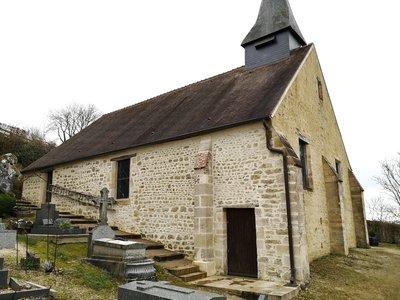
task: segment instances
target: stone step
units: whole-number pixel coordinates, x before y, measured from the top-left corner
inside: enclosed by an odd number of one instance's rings
[[[192,265],[188,265],[186,266],[179,267],[173,268],[166,268],[169,272],[175,276],[180,277],[184,275],[187,275],[192,273],[196,273],[200,272],[200,270],[198,266]]]
[[[141,235],[139,234],[130,233],[118,230],[118,228],[114,229],[115,228],[111,228],[115,231],[116,237],[125,239],[130,240],[140,239],[141,237]]]
[[[76,219],[84,219],[85,217],[81,215],[75,215],[68,213],[59,213],[59,217],[61,218]]]
[[[93,228],[97,225],[95,224],[77,224],[75,225],[82,229],[86,229],[87,234],[88,233],[93,230]]]
[[[15,211],[14,210],[13,215],[18,218],[33,217],[35,216],[35,213],[31,210],[17,210],[19,211]]]
[[[32,207],[24,206],[22,207],[14,207],[13,210],[16,211],[35,211],[39,209],[36,207]]]
[[[205,272],[200,272],[202,271],[198,272],[197,272],[184,275],[178,277],[181,279],[185,282],[188,282],[205,278],[207,277],[207,273]]]
[[[32,205],[32,203],[28,201],[20,200],[16,200],[16,205],[22,205],[27,204],[28,205]]]
[[[22,205],[17,205],[13,208],[18,209],[27,209],[37,210],[41,209],[37,207],[37,206],[29,204],[26,204]]]
[[[179,253],[177,253],[164,249],[151,249],[146,251],[146,255],[150,257],[154,260],[158,262],[168,261],[170,260],[183,259],[184,257],[184,255]]]
[[[299,293],[299,287],[291,287],[293,288],[285,287],[280,288],[282,289],[278,289],[268,293],[268,299],[275,300],[286,300],[297,299],[297,297]]]
[[[89,219],[71,219],[71,224],[77,225],[82,224],[98,224],[97,220]]]
[[[163,249],[164,249],[164,245],[160,243],[144,239],[140,239],[141,238],[137,239],[128,239],[134,242],[142,243],[142,244],[146,245],[146,250]]]

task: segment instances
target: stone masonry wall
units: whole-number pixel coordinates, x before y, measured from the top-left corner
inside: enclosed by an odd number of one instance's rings
[[[105,187],[110,189],[111,175],[111,168],[112,162],[108,159],[94,159],[79,163],[70,164],[57,168],[53,172],[53,184],[58,185],[67,189],[96,197],[100,197],[100,190]],[[80,204],[65,197],[57,195],[52,195],[52,202],[56,203],[59,211],[69,211],[75,214],[81,214],[91,218],[98,219],[98,209],[92,206]]]
[[[31,203],[40,207],[40,205],[43,201],[44,192],[45,186],[45,181],[47,177],[48,176],[44,173],[41,173],[37,174],[30,174],[29,176],[25,176],[23,186],[23,191],[22,198],[25,199],[29,200]]]
[[[221,274],[227,273],[226,225],[225,209],[249,207],[254,208],[257,228],[257,247],[259,278],[274,280],[278,279],[287,280],[290,274],[287,232],[287,224],[282,157],[269,151],[266,147],[266,134],[262,122],[258,122],[202,136],[135,149],[58,167],[54,170],[53,183],[82,193],[98,196],[101,188],[106,187],[110,190],[110,196],[115,196],[115,185],[116,161],[119,157],[131,156],[130,198],[119,201],[109,213],[109,223],[127,231],[143,234],[147,238],[164,243],[168,249],[180,251],[192,256],[194,255],[194,205],[196,201],[212,212],[211,219],[207,219],[204,226],[211,220],[211,239],[202,250],[209,260],[215,260],[216,271]],[[210,169],[207,174],[213,185],[213,196],[194,198],[197,178],[195,174],[196,158],[199,159],[200,143],[205,140],[210,140]],[[88,217],[98,218],[98,210],[93,207],[80,205],[64,197],[57,196],[52,199],[58,205],[60,210],[68,209],[75,213],[81,213]],[[24,193],[28,196],[35,193],[34,184],[24,186]],[[202,218],[201,214],[205,209],[197,209],[197,218]],[[208,249],[214,249],[213,254]]]
[[[270,153],[266,146],[266,134],[263,124],[260,122],[253,125],[244,126],[234,130],[221,132],[213,137],[213,169],[215,212],[215,231],[214,244],[216,269],[227,273],[226,224],[226,208],[255,208],[257,250],[259,278],[270,280],[289,280],[290,274],[287,229],[287,221],[282,156]]]
[[[353,217],[353,208],[348,177],[348,172],[350,165],[324,81],[315,49],[313,47],[311,52],[272,119],[274,128],[284,133],[293,147],[299,146],[299,138],[305,139],[309,143],[308,147],[313,183],[313,189],[304,191],[303,199],[306,213],[306,223],[309,255],[311,260],[330,253],[330,240],[329,225],[322,160],[322,156],[326,157],[330,164],[334,166],[336,160],[340,162],[343,181],[342,185],[347,244],[351,247],[356,247],[355,229]],[[319,79],[322,83],[323,100],[319,99],[318,84]],[[299,148],[294,149],[299,153]]]
[[[198,138],[189,139],[142,148],[137,151],[137,155],[132,163],[132,187],[131,191],[132,211],[131,224],[148,238],[164,243],[168,249],[180,251],[193,256],[193,234],[194,226],[193,222],[194,206],[194,162],[198,146]]]

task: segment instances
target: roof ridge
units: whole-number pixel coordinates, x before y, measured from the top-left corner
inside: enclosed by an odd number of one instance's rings
[[[114,111],[105,114],[102,116],[107,116],[115,113],[130,109],[134,107],[153,100],[162,96],[163,96],[175,93],[181,90],[185,89],[189,87],[198,85],[207,81],[210,81],[215,79],[221,76],[223,76],[227,74],[236,72],[236,71],[244,68],[244,66],[241,66],[219,74],[203,79],[200,80],[180,87],[167,92],[165,92],[147,99],[133,104]]]

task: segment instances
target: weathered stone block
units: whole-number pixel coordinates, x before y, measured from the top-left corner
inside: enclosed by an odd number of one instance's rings
[[[0,249],[4,248],[7,249],[14,249],[16,244],[16,231],[14,230],[3,230],[5,231],[0,231]]]
[[[195,186],[195,189],[194,194],[197,195],[212,195],[213,193],[213,186],[210,184],[205,183],[203,184],[199,184]]]

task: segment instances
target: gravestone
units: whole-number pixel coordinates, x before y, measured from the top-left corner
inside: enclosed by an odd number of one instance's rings
[[[14,278],[10,278],[9,289],[5,290],[6,291],[1,291],[0,295],[0,299],[8,299],[12,300],[23,299],[49,299],[49,296],[56,297],[56,291],[50,289],[34,283]]]
[[[63,218],[59,218],[59,213],[56,209],[56,205],[51,203],[45,203],[41,205],[41,209],[36,212],[36,216],[35,221],[30,229],[30,233],[35,234],[42,234],[61,235],[82,234],[86,234],[86,229],[82,229],[78,227],[63,228],[59,226],[63,224],[67,221]]]
[[[113,205],[115,203],[115,199],[111,197],[108,197],[109,191],[107,188],[103,188],[100,192],[101,196],[98,198],[93,199],[93,202],[100,207],[99,212],[100,225],[107,225],[108,223],[107,210],[108,207]]]
[[[4,249],[2,248],[9,249],[14,249],[16,244],[16,237],[17,233],[16,230],[6,230],[6,227],[4,223],[2,223],[2,219],[0,217],[0,249]]]
[[[8,283],[8,270],[3,270],[4,260],[4,258],[0,258],[0,288],[4,288],[7,287]]]
[[[114,198],[109,198],[108,196],[109,192],[107,188],[103,188],[100,192],[101,197],[93,199],[93,201],[99,208],[99,212],[100,224],[93,229],[89,235],[88,246],[88,251],[87,255],[89,258],[92,257],[93,243],[94,240],[103,239],[103,238],[114,239],[115,237],[115,233],[110,226],[108,226],[107,208],[115,202]]]
[[[203,292],[171,285],[169,282],[161,281],[162,282],[142,281],[128,283],[119,287],[118,292],[118,300],[128,300],[132,299],[147,300],[225,300],[226,297],[216,294]]]
[[[107,197],[109,192],[107,188],[101,190],[101,196],[93,201],[99,206],[100,225],[96,226],[89,235],[88,248],[88,257],[86,261],[96,266],[106,270],[117,277],[125,279],[129,281],[134,280],[155,280],[156,278],[154,266],[154,262],[145,256],[146,245],[140,243],[118,239],[115,239],[115,232],[107,224],[108,220],[107,213],[107,208],[116,201],[112,198]]]
[[[115,237],[115,233],[110,226],[106,225],[98,225],[89,233],[88,246],[88,253],[87,255],[89,258],[92,257],[93,251],[93,241],[105,238],[114,239]]]
[[[47,203],[43,203],[40,210],[36,211],[36,216],[35,220],[34,225],[51,225],[55,222],[53,221],[59,218],[59,214],[57,210],[56,211],[56,206],[55,204]]]

